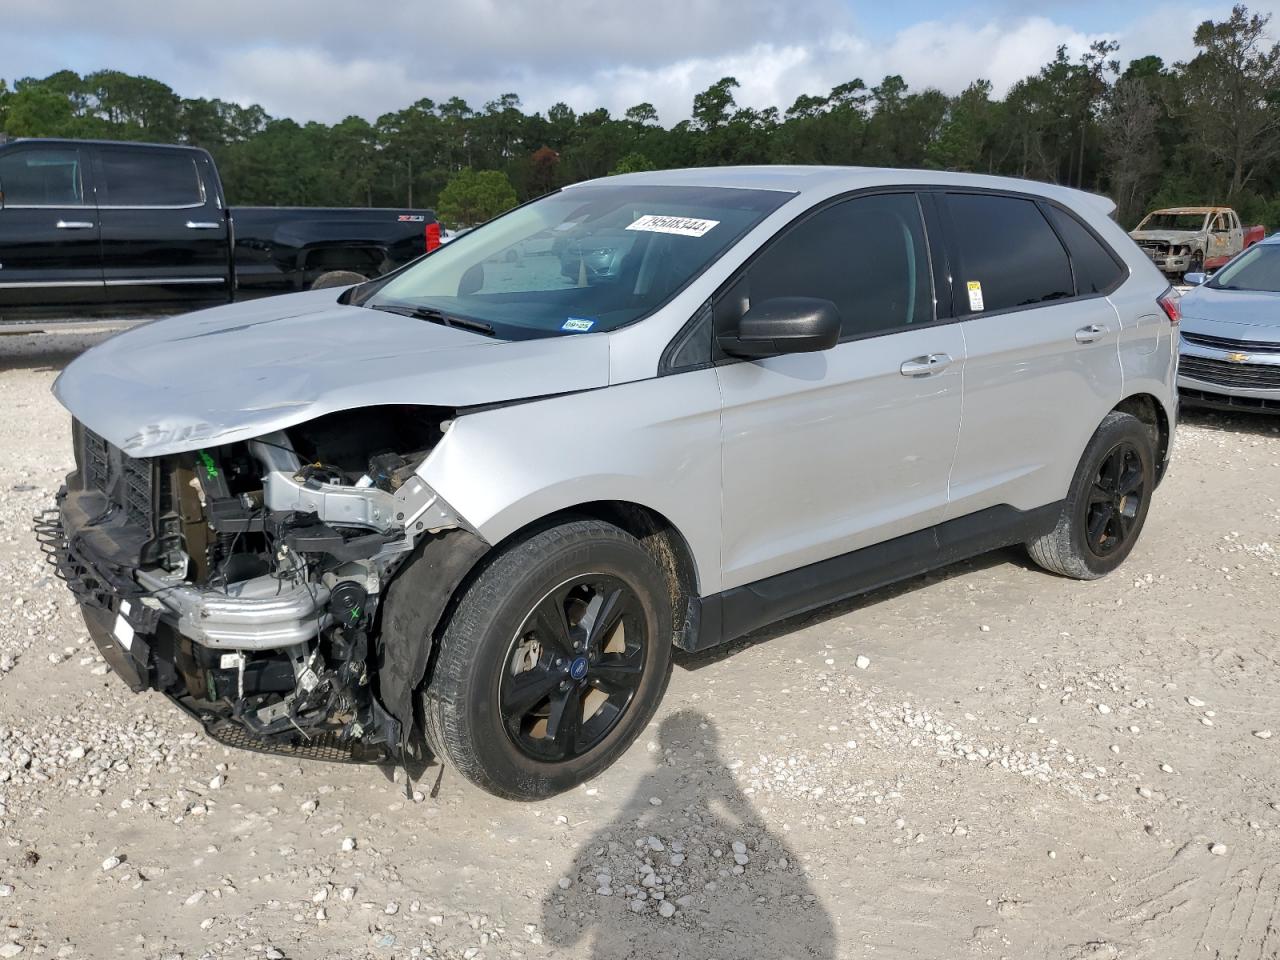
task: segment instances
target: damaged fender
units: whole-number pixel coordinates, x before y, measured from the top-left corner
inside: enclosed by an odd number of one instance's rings
[[[436,630],[451,599],[467,575],[490,548],[488,543],[466,530],[451,529],[423,538],[387,588],[381,612],[381,628],[378,636],[380,697],[385,707],[400,723],[402,753],[407,749],[409,732],[414,724],[413,694],[423,680],[433,647]]]

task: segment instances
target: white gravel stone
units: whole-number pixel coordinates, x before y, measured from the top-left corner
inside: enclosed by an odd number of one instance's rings
[[[558,885],[561,890],[568,890],[572,885],[572,880],[568,877],[561,877],[558,881]]]
[[[670,901],[664,900],[659,904],[658,911],[663,918],[670,918],[674,916],[677,911],[676,905]]]
[[[862,655],[858,655],[855,660],[855,667],[860,670],[867,670],[871,664],[869,657]]]
[[[113,870],[121,864],[122,860],[120,857],[112,855],[102,861],[101,868],[105,873]]]
[[[11,884],[5,883],[0,885],[0,897],[11,897],[15,891],[15,887]]]
[[[1273,736],[1271,729],[1263,729],[1261,730],[1254,731],[1253,735],[1258,739],[1267,740]]]
[[[384,913],[388,915],[394,915],[398,913],[399,909],[399,905],[395,902],[389,902],[384,909]]]
[[[350,852],[355,850],[358,845],[354,837],[345,837],[340,845],[343,852]]]
[[[12,942],[0,946],[0,958],[9,958],[16,957],[24,951],[23,945]]]
[[[1210,853],[1217,856],[1222,856],[1228,854],[1228,849],[1226,845],[1220,842],[1216,842],[1210,845],[1209,850]]]

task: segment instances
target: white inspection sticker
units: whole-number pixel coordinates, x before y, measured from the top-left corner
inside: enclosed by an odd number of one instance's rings
[[[113,636],[125,650],[130,650],[134,637],[134,630],[130,624],[125,619],[123,615],[118,615],[113,626],[112,633]]]
[[[967,281],[967,289],[970,309],[974,311],[980,311],[984,310],[984,303],[981,283],[978,281]]]
[[[636,220],[625,229],[661,233],[692,237],[701,237],[718,225],[720,221],[694,218],[658,215],[645,215]]]

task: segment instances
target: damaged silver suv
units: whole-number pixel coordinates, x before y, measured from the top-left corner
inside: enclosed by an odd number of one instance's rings
[[[391,275],[341,291],[319,290],[165,319],[112,338],[68,365],[54,391],[72,415],[76,469],[37,528],[106,659],[134,690],[161,690],[227,744],[336,760],[404,759],[425,743],[475,784],[502,796],[529,800],[562,791],[606,769],[649,722],[669,680],[674,646],[697,652],[791,615],[994,548],[1025,543],[1038,563],[1067,577],[1096,578],[1117,567],[1134,546],[1168,457],[1175,416],[1176,304],[1164,279],[1110,218],[1110,201],[1059,187],[979,176],[866,169],[762,167],[637,174],[577,185],[516,209]]]

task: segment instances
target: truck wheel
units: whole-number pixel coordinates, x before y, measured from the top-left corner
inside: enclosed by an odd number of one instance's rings
[[[311,286],[311,290],[341,287],[346,287],[368,281],[368,277],[353,271],[335,270],[326,272],[317,277]]]
[[[1052,531],[1026,544],[1032,560],[1047,570],[1075,579],[1088,580],[1100,578],[1118,567],[1131,551],[1145,522],[1155,484],[1154,445],[1150,431],[1139,419],[1127,413],[1113,412],[1107,415],[1089,442],[1075,474],[1059,520]]]
[[[673,619],[667,586],[658,565],[634,537],[607,523],[583,518],[545,529],[502,549],[461,595],[441,636],[436,666],[422,697],[428,745],[471,782],[500,797],[535,801],[567,790],[602,772],[622,754],[650,721],[666,688],[672,668]]]

